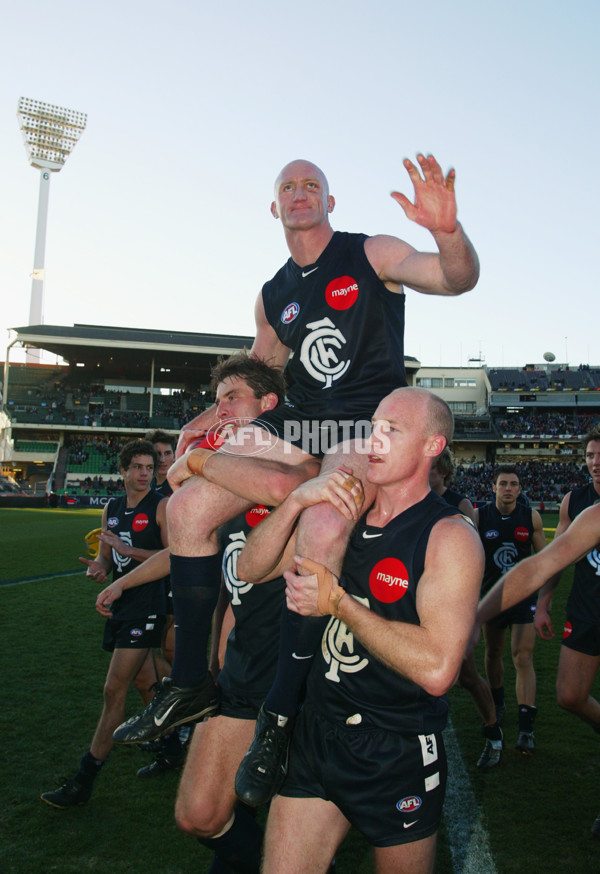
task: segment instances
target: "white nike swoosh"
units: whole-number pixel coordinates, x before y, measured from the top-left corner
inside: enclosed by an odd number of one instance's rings
[[[510,519],[510,516],[502,516],[502,521],[506,521]]]
[[[305,272],[303,269],[302,273],[302,277],[305,278],[312,273],[319,269],[318,266],[314,268],[313,268],[310,270]]]
[[[411,827],[419,821],[417,820],[414,821],[409,823],[404,823],[403,825],[405,829]]]
[[[170,713],[176,705],[178,701],[174,701],[172,705],[166,710],[162,717],[158,718],[157,716],[154,716],[154,722],[157,727],[163,726],[162,725]]]
[[[292,658],[293,658],[297,660],[303,660],[313,658],[313,654],[311,654],[303,656],[297,655],[294,651],[292,654]]]
[[[133,510],[129,510],[131,511],[125,511],[124,515],[130,515],[134,512],[136,512]]]
[[[363,531],[362,535],[364,539],[368,539],[377,538],[383,535],[381,534],[383,533],[373,534],[369,534],[365,531]]]

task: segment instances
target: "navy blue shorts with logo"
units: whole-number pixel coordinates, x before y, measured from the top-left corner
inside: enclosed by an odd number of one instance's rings
[[[372,411],[359,418],[335,419],[319,419],[310,414],[303,413],[296,405],[287,402],[263,413],[253,423],[288,443],[296,446],[316,458],[320,458],[340,443],[357,438],[365,440],[370,436]]]
[[[145,617],[131,620],[120,620],[114,617],[108,618],[105,624],[102,645],[102,649],[109,652],[119,649],[139,649],[160,647],[166,618],[163,614],[152,614]]]
[[[562,641],[562,645],[573,650],[587,655],[596,657],[600,655],[600,626],[596,623],[589,623],[567,614],[564,629]]]
[[[504,629],[517,624],[533,624],[537,602],[537,594],[520,602],[497,615],[488,621],[489,626],[499,629]]]
[[[429,735],[405,736],[363,724],[342,726],[329,721],[308,705],[300,714],[293,737],[288,776],[280,792],[283,796],[300,798],[317,797],[333,802],[350,822],[376,847],[394,846],[424,839],[437,831],[441,819],[447,776],[446,756],[441,732]]]

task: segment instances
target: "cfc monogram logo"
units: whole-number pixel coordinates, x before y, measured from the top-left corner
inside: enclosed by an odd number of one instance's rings
[[[131,557],[126,557],[120,554],[114,549],[112,549],[113,562],[116,570],[121,573],[126,566],[132,561]],[[118,537],[125,543],[132,546],[132,539],[131,534],[128,530],[124,532],[119,532]]]
[[[350,365],[350,361],[338,358],[338,353],[346,343],[346,339],[329,318],[326,317],[318,321],[306,324],[310,332],[303,341],[300,354],[300,360],[308,372],[315,380],[324,384],[322,388],[330,388],[334,381],[340,378],[346,371]]]
[[[252,589],[253,585],[244,581],[240,581],[237,575],[237,560],[240,553],[246,542],[246,538],[243,530],[229,535],[230,543],[225,547],[223,559],[223,570],[225,582],[228,590],[231,594],[231,604],[237,606],[242,603],[240,595]]]
[[[600,577],[600,553],[597,548],[587,554],[587,560],[594,569],[596,575]]]
[[[328,624],[321,642],[323,656],[329,667],[325,674],[326,679],[340,683],[339,672],[346,673],[355,673],[364,669],[369,663],[367,658],[362,658],[354,652],[354,637],[345,624],[333,616]],[[356,597],[355,600],[369,608],[368,599]]]
[[[502,574],[506,573],[516,562],[518,554],[516,547],[513,543],[503,543],[498,550],[494,553],[494,562],[500,570]]]

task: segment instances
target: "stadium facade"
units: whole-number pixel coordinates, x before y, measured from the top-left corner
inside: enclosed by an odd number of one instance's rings
[[[88,492],[102,492],[108,483],[118,479],[118,472],[107,461],[107,448],[144,433],[149,428],[161,428],[174,433],[212,401],[209,385],[211,368],[220,357],[251,346],[253,337],[148,330],[91,325],[57,326],[41,325],[16,328],[3,367],[0,421],[0,492],[13,490],[15,481],[28,491],[76,492],[85,482]],[[456,459],[464,465],[503,463],[583,461],[580,438],[600,417],[600,368],[545,362],[516,367],[490,368],[481,363],[466,367],[422,367],[418,360],[407,355],[405,362],[409,384],[431,389],[449,404],[457,421],[453,446]],[[56,356],[57,365],[9,363],[13,347],[34,347]]]

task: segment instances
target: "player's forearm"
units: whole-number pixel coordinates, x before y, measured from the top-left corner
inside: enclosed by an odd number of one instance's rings
[[[223,451],[214,453],[205,460],[202,472],[204,478],[247,500],[267,506],[278,506],[299,485],[319,472],[320,464],[316,461],[294,466],[266,459],[233,456]]]
[[[237,574],[240,579],[254,583],[263,582],[281,575],[282,559],[298,518],[305,507],[292,494],[256,527],[251,532],[238,557]]]
[[[438,637],[422,626],[385,619],[375,614],[347,594],[338,602],[336,614],[372,655],[392,670],[418,685],[430,694],[437,696],[445,694],[455,680],[468,639],[467,631],[462,642],[456,641],[453,647],[441,645]]]
[[[162,578],[168,575],[170,571],[170,564],[169,549],[166,548],[162,550],[154,553],[139,565],[119,579],[124,589],[133,588]]]
[[[459,294],[471,290],[477,283],[480,271],[478,256],[471,242],[465,233],[461,225],[458,221],[454,233],[444,233],[438,232],[433,234],[435,240],[438,247],[443,283],[448,294]]]

